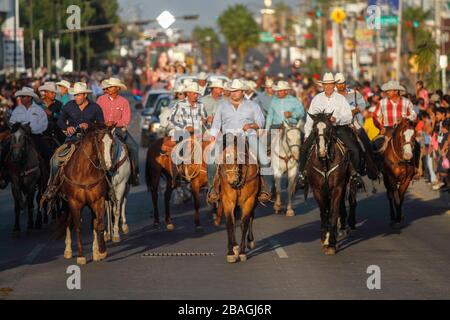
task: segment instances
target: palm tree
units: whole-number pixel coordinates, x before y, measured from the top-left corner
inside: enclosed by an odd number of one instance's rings
[[[202,52],[202,56],[206,59],[206,64],[211,71],[213,60],[213,56],[215,51],[216,51],[220,48],[220,44],[219,37],[212,27],[196,27],[193,31],[192,36],[194,40],[198,43],[198,45]]]
[[[435,55],[436,51],[439,47],[434,40],[432,36],[431,32],[425,32],[420,40],[419,39],[413,52],[418,68],[419,76],[423,79],[425,75],[432,76],[433,74],[433,68],[436,68]],[[434,80],[430,77],[428,82],[434,82]]]
[[[430,10],[425,11],[420,7],[406,7],[403,13],[403,22],[404,31],[406,35],[409,52],[415,48],[416,41],[420,41],[421,38],[426,37],[427,30],[423,28],[425,21],[432,15]]]
[[[257,46],[259,42],[259,28],[251,13],[244,5],[239,4],[229,7],[219,16],[218,23],[220,29],[225,38],[230,49],[237,51],[238,57],[238,67],[242,69],[243,67],[245,56],[249,49]]]

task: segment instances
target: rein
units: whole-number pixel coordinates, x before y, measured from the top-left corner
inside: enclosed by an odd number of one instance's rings
[[[393,143],[393,137],[391,137],[390,142],[391,147],[393,152],[394,157],[396,158],[398,163],[403,163],[408,164],[412,162],[413,160],[414,159],[409,160],[405,160],[400,157],[397,153],[395,149],[395,147]],[[410,145],[413,150],[413,146],[411,142],[406,142],[401,145],[401,149],[402,148],[407,145]]]
[[[345,159],[345,150],[343,146],[341,144],[340,140],[336,139],[335,141],[335,145],[337,146],[343,157],[339,163],[338,163],[330,169],[326,170],[321,170],[315,166],[311,167],[318,173],[326,180],[328,180],[329,176],[344,163]],[[333,139],[329,139],[329,141],[326,146],[327,156],[324,160],[331,160],[328,156],[329,145],[333,142]],[[316,152],[318,155],[318,150],[317,143],[313,147],[316,148]],[[323,134],[319,134],[319,137],[324,136]],[[320,160],[319,156],[318,159]]]
[[[292,127],[285,129],[281,129],[282,133],[282,139],[281,141],[286,143],[288,149],[284,148],[284,143],[282,144],[283,146],[283,151],[285,152],[286,156],[282,156],[279,154],[277,154],[278,157],[285,162],[286,166],[288,166],[288,162],[291,160],[295,160],[295,158],[292,153],[291,149],[294,147],[298,147],[301,148],[301,144],[296,144],[290,145],[287,138],[287,132],[293,130],[302,131],[298,128],[294,127]]]

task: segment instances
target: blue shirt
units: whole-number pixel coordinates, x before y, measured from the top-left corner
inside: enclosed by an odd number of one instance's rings
[[[62,130],[66,130],[69,127],[76,127],[83,123],[87,123],[90,128],[96,123],[104,123],[104,119],[102,110],[100,106],[96,103],[89,101],[88,104],[83,111],[78,106],[75,101],[70,101],[65,105],[63,107],[61,113],[58,119],[57,124]]]
[[[266,122],[265,128],[269,130],[272,125],[278,125],[282,124],[284,120],[288,120],[288,122],[292,123],[296,123],[305,116],[305,110],[303,105],[296,97],[290,96],[286,96],[285,98],[281,99],[275,96],[274,96],[271,102]],[[291,117],[287,119],[284,115],[284,112],[291,112]]]

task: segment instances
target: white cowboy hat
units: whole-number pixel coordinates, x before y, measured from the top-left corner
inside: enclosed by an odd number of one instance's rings
[[[198,84],[194,82],[190,83],[188,83],[185,87],[183,92],[187,92],[185,93],[191,92],[199,94],[201,94],[200,89]]]
[[[27,96],[31,97],[37,100],[39,100],[39,98],[35,93],[33,89],[29,87],[23,87],[22,89],[17,91],[14,96],[16,97]]]
[[[101,86],[104,91],[108,86],[109,88],[109,79],[105,79],[101,82]]]
[[[197,77],[198,80],[207,80],[208,76],[205,72],[202,72],[198,74]]]
[[[272,79],[268,78],[265,80],[264,87],[268,87],[272,88],[274,84],[274,81]]]
[[[273,90],[276,91],[287,90],[291,90],[292,88],[290,84],[288,82],[284,81],[280,81],[277,83],[278,84],[273,86]]]
[[[69,90],[70,94],[74,95],[81,94],[87,94],[92,93],[92,91],[88,89],[87,84],[82,82],[77,82],[73,85],[75,86]]]
[[[256,89],[257,85],[254,81],[250,80],[251,81],[246,81],[246,85],[247,89],[245,90],[252,90],[250,91],[256,92]]]
[[[246,86],[244,83],[241,79],[235,79],[230,83],[229,84],[228,83],[227,90],[233,92],[231,91],[236,91],[243,90],[243,92],[246,88]]]
[[[220,80],[215,80],[208,86],[211,88],[219,88],[224,89],[224,86],[222,81]]]
[[[381,90],[384,91],[397,90],[401,91],[405,91],[407,90],[396,81],[391,80],[386,83],[382,85]]]
[[[335,83],[336,81],[332,73],[328,72],[327,73],[326,72],[321,80],[316,81],[320,84]]]
[[[119,79],[110,77],[112,78],[107,79],[107,81],[104,81],[105,85],[104,83],[103,89],[106,89],[110,87],[118,87],[125,90],[127,89],[126,85]]]
[[[55,84],[58,86],[66,87],[64,88],[70,89],[71,87],[71,83],[65,80],[62,80],[58,82]]]
[[[373,107],[369,107],[368,110],[368,111],[372,113],[375,112],[376,108],[375,106],[371,106]]]
[[[57,93],[57,85],[53,82],[46,82],[41,86],[39,87],[38,91],[47,91],[55,93]]]
[[[175,93],[184,93],[185,91],[185,86],[181,84],[180,84],[174,88],[173,91]]]
[[[343,84],[347,81],[346,80],[345,76],[341,73],[337,73],[334,78],[335,78],[336,83],[339,84]]]

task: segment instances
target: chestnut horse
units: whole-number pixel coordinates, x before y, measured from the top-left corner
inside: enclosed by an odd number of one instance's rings
[[[174,230],[174,225],[171,219],[170,212],[170,199],[174,188],[172,186],[172,158],[171,154],[161,154],[161,149],[164,139],[162,138],[157,140],[148,148],[146,162],[146,181],[149,191],[151,192],[154,212],[154,227],[159,229],[160,225],[158,202],[158,189],[161,176],[164,176],[166,181],[166,187],[164,195],[165,211],[165,222],[168,231]],[[174,148],[178,155],[179,148],[185,146],[186,153],[182,158],[188,162],[177,165],[178,174],[189,183],[191,184],[195,210],[194,220],[196,231],[203,231],[200,221],[200,189],[208,184],[207,173],[207,165],[203,157],[204,151],[210,143],[209,141],[200,141],[190,138],[180,143]]]
[[[228,237],[228,242],[227,263],[234,263],[239,260],[244,263],[247,259],[246,250],[246,240],[249,249],[254,249],[256,245],[254,240],[253,229],[254,212],[257,204],[257,196],[261,187],[259,170],[256,161],[249,162],[249,157],[252,156],[248,150],[248,144],[246,144],[244,153],[240,153],[237,146],[238,141],[241,137],[226,136],[224,140],[224,151],[222,156],[223,164],[219,165],[220,193],[220,201],[225,218]],[[240,209],[241,215],[240,221],[241,231],[241,243],[239,247],[236,241],[235,225],[238,209]],[[233,143],[227,142],[230,138],[233,138]]]
[[[112,166],[112,152],[113,138],[110,130],[102,126],[97,126],[88,130],[86,134],[82,136],[79,145],[69,161],[62,169],[60,175],[61,183],[59,191],[61,195],[67,200],[69,208],[69,214],[67,218],[66,231],[66,235],[64,256],[67,260],[72,258],[71,237],[71,226],[75,226],[75,231],[77,238],[77,264],[86,264],[86,258],[84,258],[81,235],[81,215],[82,209],[86,206],[90,208],[94,216],[93,223],[93,261],[99,261],[105,259],[107,254],[104,238],[105,224],[104,226],[105,200],[108,200],[109,182],[106,173]]]
[[[383,163],[383,178],[386,189],[390,207],[390,213],[391,225],[398,228],[404,217],[402,210],[403,203],[405,194],[409,185],[415,174],[414,156],[415,138],[416,137],[414,123],[407,119],[403,119],[394,129],[392,133],[392,137],[388,139],[386,148],[384,152]]]
[[[322,114],[309,115],[313,120],[313,133],[316,140],[310,152],[308,161],[305,168],[306,170],[309,184],[312,188],[314,197],[320,208],[321,226],[321,242],[325,255],[335,255],[337,246],[337,231],[339,219],[342,213],[341,208],[343,201],[345,201],[346,188],[349,180],[349,160],[344,146],[336,137],[336,131],[331,122],[332,114],[320,113]],[[308,186],[305,189],[305,198],[308,191]],[[350,213],[355,212],[350,209]]]

